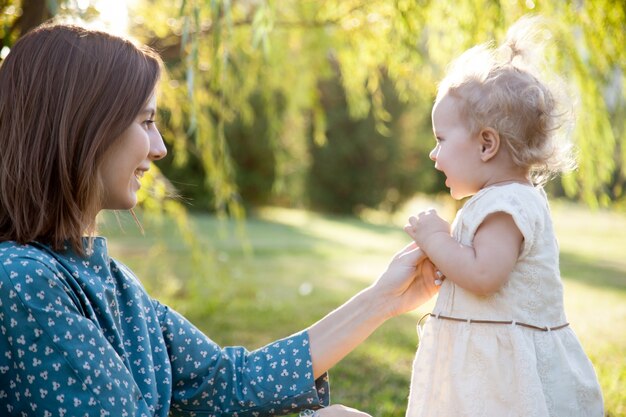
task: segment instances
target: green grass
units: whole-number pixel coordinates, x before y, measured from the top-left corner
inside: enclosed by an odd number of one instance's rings
[[[272,208],[261,210],[245,222],[250,253],[236,236],[236,227],[209,216],[193,217],[195,229],[203,244],[205,256],[193,260],[176,229],[170,222],[153,223],[144,219],[145,237],[139,234],[132,222],[122,218],[124,233],[114,220],[109,219],[102,232],[109,237],[111,254],[131,266],[152,294],[185,314],[214,340],[223,345],[243,345],[251,349],[305,328],[374,280],[384,269],[389,259],[407,240],[401,229],[406,213],[435,205],[450,217],[453,209],[438,201],[416,200],[404,213],[393,217],[386,217],[374,212],[362,214],[368,221],[351,218],[324,216],[301,211]],[[577,205],[553,203],[554,218],[561,249],[561,262],[568,318],[594,364],[602,386],[608,416],[626,416],[626,245],[626,215],[608,212],[591,212]],[[356,407],[376,416],[404,416],[412,361],[417,345],[416,321],[432,307],[432,302],[416,311],[389,321],[331,371],[332,401]]]

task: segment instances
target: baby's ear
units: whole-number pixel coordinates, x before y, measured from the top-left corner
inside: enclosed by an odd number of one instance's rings
[[[500,145],[500,138],[498,132],[492,128],[485,128],[480,131],[479,137],[481,149],[481,158],[483,162],[486,162],[493,158],[497,153],[499,149]]]

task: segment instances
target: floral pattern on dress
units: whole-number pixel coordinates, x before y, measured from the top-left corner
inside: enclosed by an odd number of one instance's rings
[[[105,238],[94,238],[85,258],[69,250],[59,253],[42,244],[19,245],[14,242],[0,242],[0,415],[61,417],[80,416],[254,416],[286,414],[327,405],[329,401],[329,388],[327,376],[314,380],[307,332],[302,332],[250,352],[242,347],[221,348],[177,312],[150,298],[136,278],[128,268],[108,256]]]

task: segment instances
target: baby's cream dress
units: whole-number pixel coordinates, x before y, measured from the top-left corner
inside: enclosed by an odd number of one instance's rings
[[[407,417],[552,417],[603,416],[602,396],[596,375],[573,330],[567,323],[563,305],[563,290],[560,277],[558,247],[553,228],[546,196],[542,189],[516,183],[485,188],[470,199],[458,213],[452,226],[454,238],[466,246],[471,246],[476,230],[489,214],[503,212],[510,214],[524,237],[523,246],[517,262],[506,284],[497,292],[489,296],[478,296],[456,285],[451,280],[444,280],[433,313],[424,324],[413,369]],[[473,320],[503,321],[511,324],[477,323]]]

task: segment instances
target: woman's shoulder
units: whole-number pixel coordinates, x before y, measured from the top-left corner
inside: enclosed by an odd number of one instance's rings
[[[2,241],[0,244],[0,264],[6,265],[11,264],[15,261],[25,260],[29,259],[38,261],[44,263],[55,263],[55,257],[52,252],[45,250],[43,245],[35,243],[21,244],[14,241]]]
[[[41,275],[45,272],[56,271],[59,263],[53,252],[46,251],[44,247],[36,244],[22,244],[12,241],[4,241],[0,243],[0,277],[7,277],[11,278],[21,274],[36,273]]]
[[[50,293],[52,286],[59,284],[65,288],[63,274],[59,274],[58,261],[43,249],[31,244],[22,244],[11,241],[2,241],[0,245],[0,298],[8,297],[12,299],[18,294],[22,294],[28,290],[27,300],[35,301],[32,295],[36,293],[44,296]]]
[[[88,303],[98,306],[103,298],[104,292],[113,288],[112,273],[109,267],[110,260],[104,256],[105,254],[96,241],[88,250],[85,256],[79,256],[69,247],[64,250],[56,251],[47,245],[39,243],[20,244],[16,242],[5,241],[0,243],[0,294],[3,289],[13,290],[14,294],[24,294],[24,302],[38,303],[47,300],[47,296],[54,296],[67,301],[71,306],[76,307]],[[137,289],[138,285],[129,285],[137,280],[133,276],[123,273],[124,282],[120,285],[127,285],[133,289]],[[33,294],[42,296],[35,301]]]
[[[49,246],[35,242],[26,244],[22,244],[12,241],[4,241],[0,243],[0,277],[16,277],[19,275],[29,275],[47,276],[54,279],[62,279],[63,276],[71,273],[64,265],[70,260],[77,263],[79,262],[79,258],[74,259],[70,254],[52,250]]]

